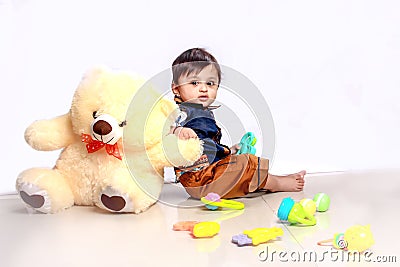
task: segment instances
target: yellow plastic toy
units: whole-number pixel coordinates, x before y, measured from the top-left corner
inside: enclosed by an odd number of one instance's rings
[[[192,230],[192,232],[193,236],[198,238],[211,237],[219,233],[220,229],[220,225],[216,222],[198,222],[200,223],[195,224]]]
[[[370,225],[360,226],[362,225],[354,225],[349,228],[343,233],[339,233],[335,234],[333,239],[330,239],[318,242],[318,245],[331,245],[337,249],[347,250],[351,252],[353,251],[362,252],[366,250],[371,247],[374,243],[373,235],[370,229]]]
[[[316,212],[317,208],[316,204],[313,200],[308,198],[305,198],[301,200],[300,203],[303,207],[304,210],[309,214],[314,215]]]
[[[210,209],[211,210],[217,210],[219,207],[223,207],[231,209],[239,210],[244,209],[245,205],[242,203],[237,201],[221,199],[219,195],[211,192],[206,195],[206,196],[201,198],[201,201],[205,204],[206,208]]]
[[[219,233],[220,229],[220,222],[224,220],[230,219],[241,215],[244,211],[243,209],[241,210],[232,210],[220,211],[220,216],[214,221],[205,221],[201,222],[197,221],[179,221],[173,225],[173,231],[186,231],[190,232],[192,237],[197,238],[210,238],[214,236]]]
[[[361,252],[367,249],[373,245],[374,241],[371,230],[370,229],[370,225],[363,226],[359,225],[355,225],[347,229],[344,234],[344,238],[347,242],[347,249],[351,251],[355,250]]]
[[[219,233],[220,229],[220,224],[216,222],[208,221],[204,222],[190,221],[180,221],[182,222],[175,223],[173,226],[173,230],[176,231],[187,231],[191,232],[192,236],[198,238],[212,237]]]
[[[283,235],[283,231],[281,228],[275,227],[271,227],[273,228],[256,228],[251,230],[247,230],[243,231],[243,234],[236,235],[232,237],[232,242],[237,244],[238,246],[251,245],[257,246],[258,245],[262,243],[265,243],[271,240]]]

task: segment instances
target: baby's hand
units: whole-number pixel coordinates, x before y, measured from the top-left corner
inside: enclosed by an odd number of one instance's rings
[[[185,127],[176,127],[173,132],[179,139],[183,139],[184,140],[192,138],[198,138],[197,134],[192,129]]]
[[[240,146],[239,144],[236,144],[234,145],[230,148],[231,152],[231,154],[237,154],[238,150],[239,152]]]

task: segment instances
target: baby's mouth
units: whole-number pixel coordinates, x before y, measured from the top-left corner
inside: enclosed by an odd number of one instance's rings
[[[208,96],[200,96],[197,98],[201,101],[207,101],[209,99]]]

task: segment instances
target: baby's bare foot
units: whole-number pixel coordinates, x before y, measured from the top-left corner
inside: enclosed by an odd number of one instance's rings
[[[304,178],[306,171],[305,172],[304,170],[297,173],[292,174],[284,176],[278,176],[269,174],[267,180],[266,184],[264,188],[272,192],[284,191],[285,192],[295,192],[302,191],[305,183]]]

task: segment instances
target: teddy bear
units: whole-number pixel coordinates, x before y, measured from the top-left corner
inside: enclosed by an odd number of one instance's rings
[[[44,213],[55,213],[66,209],[74,205],[95,206],[110,212],[137,214],[146,210],[157,201],[164,183],[163,174],[164,167],[190,165],[202,155],[202,143],[197,139],[182,140],[169,133],[178,109],[175,103],[165,98],[141,77],[131,72],[113,70],[104,66],[97,66],[90,69],[84,74],[75,91],[70,109],[66,114],[51,119],[34,121],[25,131],[25,140],[33,148],[40,151],[50,151],[62,149],[53,168],[31,168],[19,173],[16,182],[16,190],[29,209]]]

